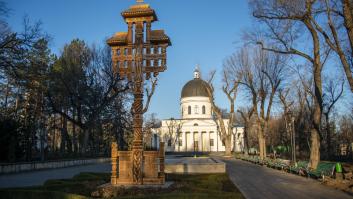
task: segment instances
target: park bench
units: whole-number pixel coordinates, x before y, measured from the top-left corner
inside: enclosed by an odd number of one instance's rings
[[[308,173],[308,177],[320,178],[324,176],[333,176],[333,174],[335,167],[336,163],[334,162],[319,162],[319,163],[316,169],[314,170],[310,170]]]
[[[308,173],[308,161],[298,161],[297,164],[289,167],[289,171],[290,173],[301,174],[303,171],[305,175],[306,174]]]

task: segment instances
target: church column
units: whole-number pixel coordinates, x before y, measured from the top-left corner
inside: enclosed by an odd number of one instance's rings
[[[187,151],[187,143],[188,145],[187,138],[187,132],[184,133],[185,135],[184,134],[185,138],[185,148],[184,146],[185,150],[183,151]]]
[[[217,144],[217,153],[218,151],[218,130],[217,128],[216,136],[217,142],[216,140]]]
[[[211,147],[210,142],[211,138],[210,134],[211,135],[210,131],[208,131],[208,145],[210,153],[211,151]]]
[[[199,135],[198,138],[199,136],[198,141],[199,139],[198,144],[199,151],[203,151],[202,146],[202,131],[199,131]]]

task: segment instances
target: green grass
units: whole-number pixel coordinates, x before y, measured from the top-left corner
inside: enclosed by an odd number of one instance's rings
[[[244,198],[237,188],[232,183],[226,174],[212,174],[190,175],[182,175],[170,174],[166,176],[167,181],[171,181],[175,182],[170,188],[161,190],[148,190],[150,189],[141,190],[133,189],[125,191],[123,196],[117,197],[118,198],[126,199],[130,198],[149,199],[162,199],[164,198],[173,199],[192,198],[190,199],[219,198],[229,198],[242,199]],[[24,188],[16,188],[0,189],[0,198],[18,199],[16,198],[37,199],[47,198],[54,199],[59,199],[63,198],[68,199],[81,199],[90,198],[91,192],[95,191],[97,186],[110,181],[110,173],[82,173],[75,176],[71,179],[57,180],[47,180],[43,186],[39,186]]]

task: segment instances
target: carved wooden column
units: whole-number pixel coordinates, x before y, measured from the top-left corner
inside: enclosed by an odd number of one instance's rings
[[[159,154],[160,166],[160,177],[164,179],[162,180],[164,180],[165,173],[164,172],[165,167],[164,163],[165,159],[165,155],[164,142],[160,142]]]
[[[149,43],[150,41],[151,27],[151,23],[149,20],[146,24],[146,43]]]
[[[152,73],[155,77],[161,72],[165,71],[166,67],[164,60],[161,65],[157,65],[158,61],[166,59],[166,53],[165,48],[171,44],[169,37],[165,34],[163,30],[151,30],[151,23],[157,21],[157,17],[154,10],[148,4],[144,4],[142,0],[121,13],[128,26],[128,32],[117,32],[114,36],[107,40],[108,45],[114,50],[119,49],[129,51],[126,53],[113,53],[112,61],[117,69],[113,71],[119,74],[121,78],[126,78],[132,83],[133,87],[134,102],[132,106],[133,124],[133,128],[134,136],[132,146],[132,151],[125,153],[119,152],[119,168],[125,171],[120,173],[116,183],[140,184],[144,184],[143,149],[143,133],[142,129],[143,121],[143,92],[144,80],[150,78]],[[159,180],[158,175],[152,177],[154,172],[150,172],[149,177],[145,183],[155,183]],[[164,47],[163,53],[157,53],[159,47]],[[158,151],[154,151],[154,156],[157,160]],[[164,147],[163,149],[163,162],[164,160]],[[150,52],[153,45],[154,51]],[[154,63],[153,67],[150,63]],[[146,35],[143,34],[145,30]]]
[[[133,31],[132,26],[133,28],[133,23],[132,22],[128,22],[128,37],[127,35],[128,42],[130,45],[133,41]]]
[[[136,49],[135,62],[135,67],[133,71],[135,73],[134,77],[134,97],[133,110],[134,112],[133,119],[134,137],[132,151],[133,149],[133,181],[138,184],[143,184],[143,136],[142,128],[143,122],[143,84],[144,80],[143,73],[142,57],[143,39],[143,23],[136,23],[135,36]]]
[[[117,164],[118,150],[118,146],[116,142],[112,142],[111,147],[111,159],[112,169],[111,182],[112,184],[116,184],[117,176]]]

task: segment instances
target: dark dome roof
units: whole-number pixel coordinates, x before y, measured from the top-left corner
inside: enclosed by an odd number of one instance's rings
[[[206,87],[209,86],[207,82],[206,82],[201,79],[196,78],[190,81],[185,84],[182,90],[181,97],[181,98],[198,96],[202,96],[207,97],[209,96]]]

